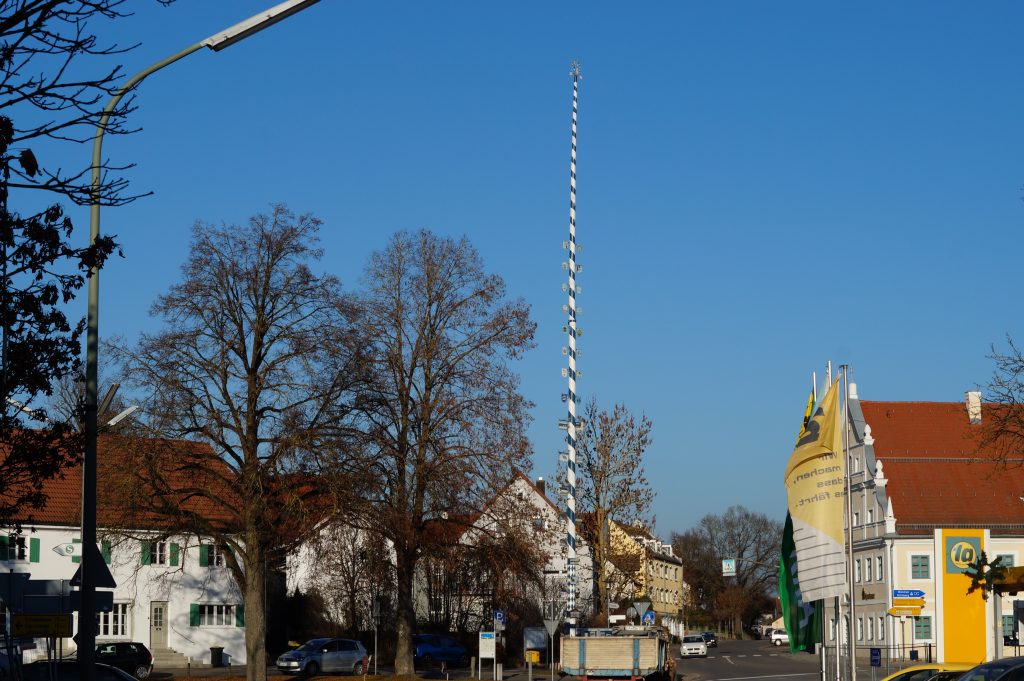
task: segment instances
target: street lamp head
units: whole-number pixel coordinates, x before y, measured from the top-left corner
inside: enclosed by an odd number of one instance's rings
[[[200,44],[215,51],[220,51],[314,4],[320,0],[287,0],[209,37],[203,40]]]

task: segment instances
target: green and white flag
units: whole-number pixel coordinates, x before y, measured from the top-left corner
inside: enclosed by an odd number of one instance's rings
[[[782,608],[785,626],[789,639],[791,652],[803,651],[814,652],[816,643],[821,642],[821,636],[823,616],[821,600],[809,604],[803,601],[798,581],[796,548],[793,538],[793,525],[791,516],[787,513],[781,548],[778,591]]]

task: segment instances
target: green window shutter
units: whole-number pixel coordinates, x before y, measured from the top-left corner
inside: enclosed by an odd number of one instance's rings
[[[151,542],[143,541],[141,543],[141,554],[140,565],[147,565],[151,564]]]
[[[71,558],[73,563],[77,564],[81,564],[81,556],[76,555]],[[73,544],[81,544],[81,538],[73,538],[72,541]]]
[[[200,621],[199,604],[193,602],[190,606],[189,623],[191,627],[197,627],[200,625]]]
[[[40,562],[40,540],[37,536],[36,537],[30,538],[29,557],[30,562],[35,563]]]
[[[239,604],[235,606],[235,621],[236,627],[245,627],[244,616],[244,604]]]
[[[101,540],[101,553],[105,564],[110,565],[112,561],[112,548],[110,540]]]
[[[171,566],[177,566],[179,561],[179,545],[175,543],[170,543],[170,549],[169,558]]]
[[[202,567],[208,567],[210,563],[210,545],[200,545],[200,549],[199,564]]]

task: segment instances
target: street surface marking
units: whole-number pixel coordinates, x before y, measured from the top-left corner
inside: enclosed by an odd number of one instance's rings
[[[782,674],[759,676],[737,677],[714,679],[710,681],[747,681],[755,679],[785,678],[789,677],[806,676],[820,676],[820,672],[814,672],[810,673],[802,673]]]

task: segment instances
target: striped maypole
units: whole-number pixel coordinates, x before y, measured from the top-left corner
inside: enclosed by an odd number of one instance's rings
[[[577,337],[576,282],[577,267],[576,258],[577,249],[576,238],[576,172],[578,85],[581,75],[579,61],[572,60],[570,72],[573,86],[570,179],[569,236],[566,246],[568,250],[568,378],[567,461],[566,471],[567,493],[567,558],[568,590],[567,609],[572,614],[576,609],[577,566],[576,493],[577,484],[576,473],[576,427],[578,422],[576,412],[577,401],[576,382],[577,375],[576,348]]]

